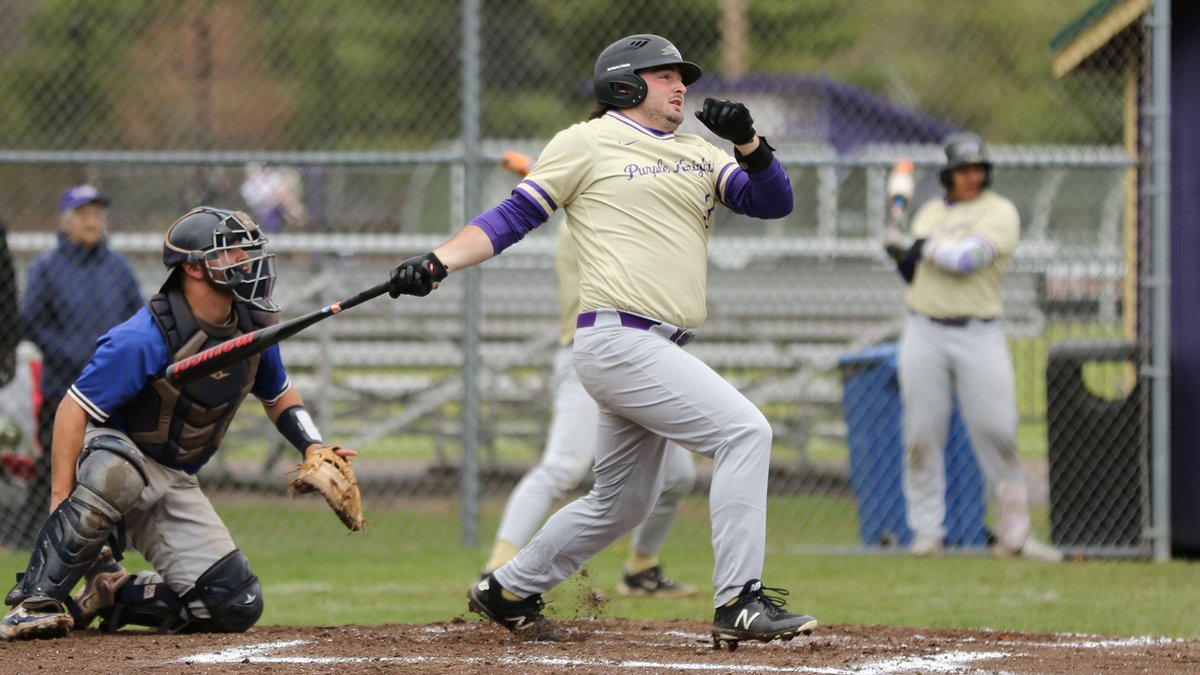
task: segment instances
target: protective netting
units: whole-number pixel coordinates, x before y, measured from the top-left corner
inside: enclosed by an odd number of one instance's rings
[[[198,203],[251,211],[279,256],[278,300],[287,319],[379,283],[399,260],[437,245],[466,221],[464,202],[477,193],[483,209],[505,198],[519,178],[497,166],[504,150],[536,154],[553,133],[587,117],[594,57],[619,36],[642,32],[664,34],[706,72],[688,91],[689,112],[707,96],[743,100],[790,173],[797,208],[781,221],[753,220],[719,208],[710,248],[709,321],[688,349],[723,374],[763,410],[774,428],[769,542],[793,549],[893,548],[907,545],[895,347],[906,317],[903,283],[882,251],[888,171],[899,158],[915,162],[916,202],[940,198],[941,139],[959,129],[982,134],[994,161],[994,189],[1019,207],[1023,234],[1002,290],[1019,414],[1018,446],[1037,537],[1074,554],[1144,555],[1149,551],[1148,397],[1139,377],[1149,337],[1138,279],[1145,272],[1147,215],[1138,177],[1150,152],[1138,134],[1146,98],[1147,40],[1141,17],[1116,21],[1113,2],[788,0],[598,0],[505,2],[184,0],[133,2],[15,0],[0,5],[0,209],[13,259],[24,340],[6,389],[0,536],[21,548],[44,512],[48,474],[36,441],[39,402],[43,421],[88,358],[96,336],[122,317],[111,278],[72,288],[62,279],[84,279],[89,257],[66,249],[34,278],[35,259],[61,244],[59,198],[70,185],[95,184],[107,199],[108,248],[130,262],[144,301],[166,278],[158,257],[165,226]],[[554,268],[556,219],[480,271],[478,482],[463,495],[463,376],[467,282],[453,277],[428,298],[372,301],[286,341],[283,359],[328,440],[361,450],[356,466],[380,548],[446,536],[446,525],[475,532],[457,516],[464,502],[483,501],[479,543],[487,544],[508,491],[541,454],[552,407],[551,369],[558,322]],[[250,400],[201,479],[237,537],[290,539],[328,516],[288,510],[284,473],[298,458]],[[965,427],[956,415],[947,456],[947,545],[983,551],[996,524]],[[681,514],[675,534],[707,536],[708,461],[700,461],[696,486]],[[37,374],[58,373],[55,391],[40,391]],[[713,137],[690,114],[680,131]]]

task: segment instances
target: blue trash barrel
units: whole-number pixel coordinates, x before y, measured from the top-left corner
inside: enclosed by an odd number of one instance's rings
[[[860,537],[865,547],[908,547],[913,535],[906,522],[903,488],[904,454],[902,431],[902,404],[898,381],[898,344],[888,342],[857,353],[843,356],[838,362],[843,381],[843,411],[845,416],[850,459],[850,481],[857,503]],[[981,547],[987,544],[988,536],[985,523],[986,506],[983,480],[956,402],[945,452],[947,479],[945,545],[960,547]]]

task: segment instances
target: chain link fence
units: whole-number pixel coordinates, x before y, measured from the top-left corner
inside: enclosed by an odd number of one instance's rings
[[[594,57],[619,36],[648,31],[666,36],[706,73],[688,92],[689,109],[707,96],[744,100],[791,175],[797,209],[781,221],[759,221],[720,210],[710,247],[709,321],[688,349],[726,376],[764,410],[775,429],[769,542],[784,549],[889,550],[907,546],[894,351],[906,315],[903,283],[882,251],[888,169],[900,158],[915,161],[918,202],[940,197],[941,138],[956,130],[975,130],[988,141],[995,164],[994,190],[1014,200],[1021,214],[1022,238],[1004,285],[1004,319],[1017,385],[1020,453],[1038,536],[1072,554],[1138,556],[1149,554],[1148,396],[1140,375],[1149,339],[1140,276],[1146,272],[1148,212],[1142,184],[1148,36],[1140,21],[1129,22],[1103,47],[1080,53],[1076,43],[1114,4],[1092,0],[975,2],[832,0],[596,0],[504,2],[185,0],[116,3],[82,0],[13,0],[0,7],[0,217],[6,225],[20,304],[46,295],[32,272],[37,258],[65,243],[58,199],[67,187],[90,182],[109,198],[107,248],[127,260],[146,299],[166,278],[159,261],[162,232],[176,217],[201,203],[255,213],[279,258],[278,299],[287,319],[380,282],[398,260],[436,246],[477,212],[506,197],[519,178],[497,166],[504,150],[535,154],[557,130],[587,117]],[[356,464],[379,550],[444,538],[450,526],[470,545],[487,543],[509,490],[541,454],[551,412],[553,348],[557,333],[555,220],[480,270],[478,284],[459,274],[426,299],[375,300],[283,343],[283,358],[327,438],[361,450]],[[38,422],[61,393],[38,387],[48,372],[70,380],[87,359],[92,338],[118,319],[95,322],[115,288],[104,280],[81,287],[62,287],[25,319],[13,377],[2,393],[7,424],[0,533],[14,547],[29,545],[18,514],[46,507]],[[333,522],[313,501],[288,504],[283,473],[298,459],[252,402],[242,412],[201,480],[238,538],[287,542]],[[948,450],[947,544],[983,552],[993,524],[970,445],[957,420]],[[707,463],[701,460],[696,488],[681,513],[674,536],[707,536]],[[50,322],[75,346],[63,354],[32,336],[36,322]],[[464,385],[464,354],[478,350],[478,367]],[[80,279],[88,260],[59,252]],[[479,406],[464,411],[464,387],[478,388]],[[710,136],[690,115],[680,131]],[[480,316],[477,331],[463,321],[472,307]]]

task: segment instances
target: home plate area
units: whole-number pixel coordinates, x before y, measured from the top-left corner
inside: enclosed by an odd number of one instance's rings
[[[54,641],[0,642],[0,659],[5,673],[62,672],[125,672],[192,673],[268,671],[272,673],[475,673],[484,672],[557,673],[643,672],[650,673],[815,673],[819,674],[1124,672],[1169,673],[1200,672],[1200,641],[1152,637],[1110,638],[1082,635],[1038,634],[956,629],[917,629],[882,626],[836,625],[819,627],[812,635],[787,642],[742,642],[736,651],[713,649],[707,624],[691,621],[572,620],[560,622],[570,631],[567,641],[549,644],[524,643],[489,623],[459,619],[451,622],[422,625],[308,627],[262,626],[241,634],[169,635],[133,632],[106,635],[90,629]]]

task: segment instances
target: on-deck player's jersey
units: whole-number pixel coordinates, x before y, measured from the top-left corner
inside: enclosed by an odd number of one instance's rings
[[[96,352],[68,393],[87,413],[96,424],[127,431],[115,412],[131,400],[154,378],[160,376],[171,362],[165,338],[151,315],[148,306],[143,306],[129,319],[111,329],[97,341]],[[291,385],[280,356],[279,345],[274,345],[262,354],[252,391],[255,396],[268,404],[278,399]]]
[[[706,318],[707,245],[716,203],[725,201],[723,192],[736,165],[732,156],[696,135],[654,131],[615,111],[610,111],[602,117],[572,126],[558,133],[543,150],[532,173],[517,187],[549,214],[559,207],[565,208],[565,223],[579,250],[579,283],[580,309],[616,308],[663,320],[685,328],[698,328]]]
[[[944,270],[928,261],[919,264],[907,294],[907,306],[917,313],[936,318],[964,317],[995,318],[1002,313],[1000,287],[1020,235],[1019,213],[1011,201],[990,191],[984,191],[974,200],[950,204],[939,198],[925,203],[914,216],[911,227],[912,236],[937,241],[955,241],[971,236],[977,237],[993,248],[994,258],[990,264],[971,274],[961,275]]]
[[[558,296],[560,312],[560,330],[559,345],[564,346],[572,343],[576,329],[577,318],[580,311],[579,288],[579,272],[578,251],[565,223],[560,225],[555,260],[555,270],[557,278]]]

